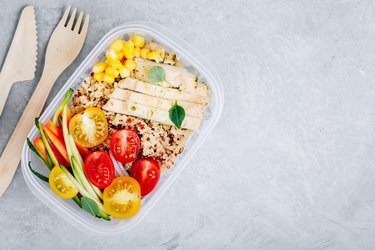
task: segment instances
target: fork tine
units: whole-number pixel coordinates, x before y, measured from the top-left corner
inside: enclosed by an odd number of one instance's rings
[[[60,23],[61,23],[64,27],[67,22],[67,19],[70,12],[71,6],[69,5],[66,9],[64,13],[62,18],[61,19]]]
[[[79,33],[80,28],[82,24],[82,22],[83,12],[81,11],[74,27],[73,31],[77,31],[75,32]]]
[[[81,32],[78,33],[81,34],[85,35],[87,32],[88,27],[89,23],[89,15],[86,15],[85,20],[82,27]]]
[[[66,27],[71,29],[72,31],[73,29],[74,21],[76,14],[77,10],[78,9],[74,8],[72,13],[70,17],[67,25],[66,26]]]

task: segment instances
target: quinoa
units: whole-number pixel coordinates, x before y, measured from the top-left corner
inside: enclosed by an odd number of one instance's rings
[[[180,129],[173,126],[166,125],[156,122],[136,117],[103,110],[104,111],[108,122],[109,136],[104,142],[90,150],[104,150],[108,151],[111,135],[118,130],[123,129],[130,129],[137,133],[140,139],[141,147],[137,158],[149,158],[157,161],[163,171],[170,169],[183,151],[186,140],[191,131],[186,129]],[[109,99],[109,95],[113,92],[114,85],[110,85],[102,82],[97,82],[90,76],[85,78],[81,87],[75,92],[70,108],[73,115],[83,111],[89,107],[96,107],[101,109]],[[125,164],[125,168],[128,170],[132,167],[133,163]]]

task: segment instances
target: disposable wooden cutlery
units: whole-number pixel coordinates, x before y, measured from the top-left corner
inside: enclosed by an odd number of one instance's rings
[[[40,80],[11,137],[0,158],[0,198],[10,183],[16,170],[21,157],[22,147],[28,134],[34,123],[35,117],[39,116],[49,93],[57,78],[73,61],[79,53],[85,40],[89,23],[89,18],[88,14],[83,21],[83,12],[80,13],[76,22],[74,22],[77,10],[75,8],[70,15],[70,5],[65,11],[63,16],[50,38],[46,52],[44,69]]]
[[[35,78],[35,74],[37,55],[37,34],[34,6],[28,6],[23,9],[10,47],[2,68],[0,75],[0,84],[1,88],[0,101],[0,116],[13,83],[21,81],[31,80]]]

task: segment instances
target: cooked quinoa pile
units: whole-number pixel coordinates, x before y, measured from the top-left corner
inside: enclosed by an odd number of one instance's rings
[[[106,115],[109,127],[109,136],[105,141],[91,150],[96,150],[100,149],[108,151],[111,135],[118,130],[124,128],[133,130],[138,134],[141,144],[141,149],[137,158],[148,158],[156,160],[164,171],[171,168],[174,164],[179,155],[183,152],[186,140],[191,131],[186,129],[179,129],[173,126],[165,125],[152,121],[104,110]],[[115,85],[111,85],[101,82],[97,82],[89,75],[84,81],[81,87],[75,93],[70,108],[73,115],[83,111],[89,107],[94,107],[101,108],[109,100],[109,96],[112,92]],[[126,170],[130,169],[133,163],[129,163],[125,165]]]

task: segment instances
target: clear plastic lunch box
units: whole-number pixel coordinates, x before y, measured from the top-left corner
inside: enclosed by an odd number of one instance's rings
[[[222,84],[217,73],[204,57],[184,41],[162,26],[153,23],[143,22],[130,22],[115,28],[106,34],[76,70],[43,113],[40,119],[42,122],[51,117],[64,97],[66,91],[70,88],[75,90],[80,87],[84,79],[90,72],[93,65],[100,60],[104,59],[106,50],[116,39],[128,37],[135,34],[145,36],[146,40],[152,40],[164,46],[166,50],[175,52],[180,58],[182,64],[190,70],[198,75],[200,80],[208,84],[210,100],[209,105],[205,111],[205,116],[200,129],[192,134],[186,143],[185,150],[175,164],[168,172],[162,173],[160,180],[154,191],[142,199],[142,203],[141,208],[137,215],[127,220],[118,220],[114,219],[107,221],[96,218],[87,213],[80,208],[71,200],[64,200],[55,195],[51,190],[48,184],[44,182],[32,174],[28,167],[28,162],[31,162],[33,167],[38,171],[48,176],[49,170],[45,167],[28,147],[25,142],[23,149],[21,164],[24,178],[28,186],[34,195],[60,216],[77,228],[86,232],[90,231],[94,233],[110,235],[123,233],[133,227],[142,220],[168,188],[180,174],[218,121],[222,111],[224,98]],[[35,139],[39,134],[35,126],[31,131],[28,136],[31,140]]]

